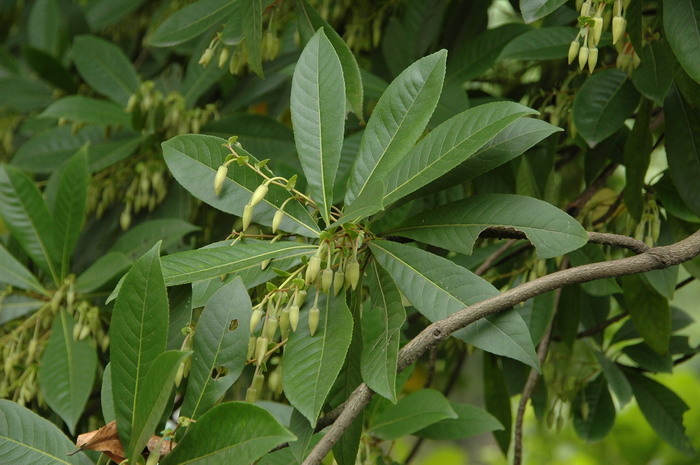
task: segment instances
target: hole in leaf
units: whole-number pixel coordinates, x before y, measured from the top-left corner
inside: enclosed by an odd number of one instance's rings
[[[212,379],[216,380],[227,375],[229,371],[227,367],[223,366],[216,366],[212,371],[211,375]]]
[[[237,329],[238,325],[238,320],[236,319],[232,319],[229,325],[229,331],[233,331]]]

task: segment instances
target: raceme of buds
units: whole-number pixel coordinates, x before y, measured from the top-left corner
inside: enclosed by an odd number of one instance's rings
[[[345,273],[342,271],[337,271],[335,274],[333,284],[333,292],[334,296],[337,296],[340,292],[341,291],[345,281]]]
[[[588,64],[589,72],[592,73],[597,63],[598,55],[598,49],[595,47],[589,49]]]
[[[211,61],[213,57],[214,53],[213,54],[213,49],[209,48],[207,48],[204,52],[199,61],[199,64],[206,68]]]
[[[589,47],[588,47],[584,45],[584,46],[580,48],[579,55],[579,67],[582,71],[583,70],[588,60],[589,51]]]
[[[612,28],[613,44],[617,43],[623,35],[626,28],[626,20],[621,16],[615,16],[612,21]]]
[[[252,313],[250,321],[250,332],[253,333],[261,320],[263,314],[262,310],[258,309],[257,309],[252,312]]]
[[[594,43],[596,46],[600,42],[601,34],[602,36],[603,22],[603,18],[601,17],[598,17],[594,18],[594,24],[592,30]]]
[[[308,285],[316,281],[317,278],[320,271],[321,264],[321,260],[319,256],[313,255],[309,261],[305,274],[305,283]]]
[[[309,312],[308,322],[310,334],[312,337],[315,333],[318,327],[320,319],[320,311],[318,307],[314,306]]]
[[[358,284],[360,275],[360,269],[359,264],[356,260],[351,260],[346,266],[345,272],[345,276],[346,280],[351,288],[355,290]]]
[[[259,202],[263,200],[269,189],[266,184],[260,184],[257,188],[252,195],[249,203],[252,207],[256,206]]]
[[[333,271],[329,268],[323,270],[321,277],[321,287],[324,293],[328,293],[331,287],[333,280]]]
[[[573,40],[575,41],[572,41],[569,48],[568,57],[568,63],[571,64],[579,53],[580,45],[579,41],[577,40]]]
[[[253,211],[253,206],[249,204],[247,204],[244,208],[242,219],[242,229],[243,231],[247,230],[250,225],[252,221]]]
[[[214,184],[215,194],[218,196],[220,193],[227,175],[228,171],[228,165],[221,165],[218,169],[215,178]]]
[[[267,337],[258,337],[256,343],[256,366],[261,366],[264,360],[268,345],[268,341]]]
[[[299,319],[300,310],[299,306],[295,305],[291,305],[289,309],[289,322],[291,327],[293,331],[296,331],[298,325]]]

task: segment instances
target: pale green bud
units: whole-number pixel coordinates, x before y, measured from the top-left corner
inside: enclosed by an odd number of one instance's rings
[[[594,23],[592,30],[595,46],[599,43],[602,34],[603,26],[603,18],[601,17],[597,17],[593,19]]]
[[[342,271],[337,271],[335,274],[333,284],[333,292],[334,296],[338,295],[342,289],[345,282],[345,273]]]
[[[290,328],[290,312],[289,308],[284,308],[281,313],[279,321],[279,326],[282,337],[284,340],[288,335]]]
[[[585,16],[585,17],[589,16],[590,10],[590,4],[588,0],[587,0],[582,4],[580,12],[580,16]]]
[[[584,46],[580,48],[579,55],[579,67],[582,71],[583,70],[588,60],[589,51],[589,47],[585,46]]]
[[[184,373],[185,365],[183,361],[179,366],[176,375],[175,379],[175,383],[176,387],[179,387],[181,383],[184,376]]]
[[[307,265],[305,276],[305,281],[307,285],[311,284],[316,281],[317,278],[320,271],[321,261],[320,257],[313,255]]]
[[[309,310],[309,317],[308,321],[310,334],[312,336],[314,335],[318,327],[320,319],[320,311],[318,307],[315,306]]]
[[[253,387],[249,387],[247,390],[245,400],[248,403],[254,403],[257,399],[257,390]]]
[[[78,340],[84,340],[90,333],[90,327],[86,325],[82,327]]]
[[[223,69],[227,64],[230,56],[230,51],[229,49],[224,47],[221,51],[219,56],[218,63],[218,67]]]
[[[243,231],[247,230],[250,225],[252,221],[253,211],[253,206],[249,204],[244,207],[244,210],[242,218],[242,227]]]
[[[258,392],[261,392],[263,388],[265,376],[261,373],[256,373],[253,379],[252,387]]]
[[[199,64],[206,68],[211,61],[213,57],[213,51],[211,48],[207,48],[204,52],[199,61]]]
[[[228,166],[222,164],[218,169],[215,177],[214,184],[215,194],[218,196],[220,193],[227,176],[228,170]]]
[[[298,325],[300,312],[300,307],[296,305],[292,305],[289,309],[289,323],[293,331],[296,331]]]
[[[349,262],[346,266],[345,272],[346,280],[351,288],[355,290],[359,282],[360,272],[359,262],[353,260],[353,261]]]
[[[254,207],[261,201],[263,200],[268,191],[268,186],[264,184],[260,184],[254,192],[251,197],[249,204]]]
[[[623,35],[625,27],[625,19],[621,16],[615,16],[612,21],[612,28],[613,44],[617,43]]]
[[[589,71],[591,74],[593,71],[597,63],[598,57],[598,49],[594,47],[589,49],[588,65]]]
[[[282,392],[282,383],[280,370],[276,369],[269,374],[268,379],[268,387],[270,391],[278,394]]]
[[[250,332],[253,333],[261,320],[263,314],[262,310],[258,309],[257,309],[252,312],[252,313],[250,321]]]
[[[580,44],[578,40],[573,40],[575,41],[572,41],[569,48],[568,57],[568,63],[571,64],[574,60],[578,54],[580,48]]]
[[[294,305],[301,307],[303,304],[305,300],[307,295],[307,291],[305,290],[301,290],[297,292],[297,293],[294,300]]]
[[[275,233],[277,232],[285,215],[283,210],[277,210],[273,218],[272,223],[272,232]]]
[[[278,324],[278,320],[273,315],[267,319],[265,326],[265,332],[264,330],[265,335],[269,340],[273,340],[277,330]]]
[[[246,358],[249,360],[253,358],[255,354],[256,344],[256,337],[252,335],[250,337],[249,335],[249,340]]]
[[[265,337],[258,337],[256,343],[256,366],[261,366],[264,361],[265,355],[267,351],[268,343],[268,339]]]
[[[321,277],[321,287],[324,293],[328,293],[331,287],[333,280],[333,271],[329,268],[323,270]]]

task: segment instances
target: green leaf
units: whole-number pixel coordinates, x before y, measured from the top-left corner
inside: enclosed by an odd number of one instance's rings
[[[291,416],[289,426],[290,431],[297,437],[297,440],[289,444],[289,448],[297,464],[301,464],[310,450],[312,437],[314,432],[314,430],[308,421],[298,410],[294,409]]]
[[[632,398],[633,394],[631,386],[629,382],[622,371],[616,363],[609,359],[601,352],[595,351],[594,353],[600,364],[604,376],[608,384],[620,403],[621,408],[625,406]]]
[[[635,69],[632,76],[634,85],[640,93],[646,97],[655,101],[658,105],[662,105],[673,81],[673,71],[674,63],[672,53],[668,44],[665,40],[660,40],[652,42],[643,48],[639,55],[641,60],[639,67]]]
[[[504,47],[511,41],[531,28],[522,24],[507,24],[496,28],[487,30],[472,39],[465,41],[451,56],[447,71],[447,82],[456,81],[460,83],[471,80],[484,73],[493,66]]]
[[[245,46],[247,50],[249,68],[261,78],[264,76],[262,65],[262,47],[263,49],[262,18],[263,11],[262,4],[262,0],[244,0],[240,13],[242,20],[242,30],[245,41]]]
[[[544,28],[533,29],[521,34],[517,39],[512,41],[505,46],[499,56],[499,60],[505,59],[528,60],[549,60],[565,58],[568,56],[568,51],[571,43],[577,36],[579,29],[570,27],[542,27]],[[608,35],[607,40],[601,39],[600,47],[609,44],[611,41]]]
[[[399,400],[397,404],[388,407],[377,416],[372,423],[370,429],[371,433],[385,440],[392,440],[413,433],[442,420],[449,419],[458,419],[457,415],[445,397],[438,391],[430,389],[421,389]]]
[[[639,95],[624,71],[616,69],[608,69],[594,74],[587,79],[576,95],[572,109],[574,124],[581,135],[592,148],[597,144],[616,132],[635,109],[639,102]]]
[[[539,142],[551,135],[563,130],[544,121],[533,118],[521,118],[515,120],[507,127],[478,150],[474,155],[439,178],[409,196],[411,198],[437,191],[471,180],[519,156]]]
[[[696,0],[676,0],[663,2],[663,15],[664,31],[671,47],[680,64],[690,77],[700,83],[700,3]]]
[[[49,296],[49,292],[45,289],[37,279],[27,268],[5,249],[1,242],[0,245],[0,283],[7,284],[22,289],[34,291],[44,295]]]
[[[444,258],[410,246],[386,241],[376,240],[369,243],[373,254],[381,266],[391,275],[399,289],[417,310],[432,322],[438,321],[468,306],[499,294],[498,291],[489,283],[465,269]],[[513,358],[534,367],[538,367],[537,358],[527,326],[518,312],[504,312],[481,319],[452,335],[483,350]]]
[[[13,237],[17,240],[29,257],[42,269],[54,278],[54,283],[59,283],[59,274],[57,266],[60,262],[60,255],[55,244],[54,226],[43,198],[32,180],[22,172],[10,166],[0,166],[0,214]]]
[[[30,112],[36,110],[42,110],[53,101],[51,88],[42,82],[18,77],[2,77],[0,80],[0,85],[4,91],[0,95],[0,104],[4,106],[8,106],[20,112]]]
[[[315,426],[320,412],[334,382],[340,371],[352,338],[353,320],[343,296],[333,297],[319,294],[318,305],[320,312],[320,320],[315,334],[311,337],[308,326],[308,316],[314,296],[309,295],[306,300],[307,303],[301,313],[299,325],[296,331],[292,333],[285,348],[283,359],[284,373],[283,382],[284,392],[289,402]]]
[[[214,186],[215,174],[230,152],[223,145],[226,141],[217,137],[200,135],[181,135],[163,143],[164,158],[170,170],[178,182],[193,195],[208,204],[224,212],[242,216],[244,207],[248,203],[253,192],[264,181],[262,177],[248,168],[233,164],[229,166],[228,176],[225,181],[219,196],[215,195]],[[292,199],[284,207],[285,216],[279,229],[309,237],[318,237],[320,231],[313,219],[301,203]],[[253,220],[257,223],[270,226],[276,210],[292,195],[282,187],[270,184],[269,190],[263,201],[255,207]],[[238,147],[237,152],[242,156],[250,156],[250,164],[259,161]]]
[[[111,363],[108,363],[105,368],[102,379],[101,390],[100,394],[101,400],[101,404],[102,414],[106,424],[115,420],[114,400],[112,391]]]
[[[696,215],[700,214],[700,193],[696,187],[700,174],[700,117],[697,112],[684,102],[678,91],[674,86],[668,94],[664,103],[664,113],[667,121],[665,144],[670,174],[678,193],[682,199]]]
[[[633,275],[621,277],[623,285],[626,308],[630,315],[635,327],[648,345],[659,354],[664,354],[668,351],[671,333],[671,315],[668,300],[659,294],[652,288],[646,284],[640,276]]]
[[[377,103],[364,131],[359,152],[351,174],[348,188],[345,198],[346,205],[350,206],[372,192],[372,187],[378,185],[392,170],[396,168],[424,130],[438,102],[444,78],[446,57],[446,51],[442,50],[419,60],[405,70],[391,83]],[[376,205],[375,212],[381,210],[381,205]]]
[[[291,158],[296,157],[294,134],[290,127],[269,116],[260,114],[237,114],[223,117],[205,126],[205,133],[228,139],[232,135],[238,136],[238,141],[251,153],[257,154],[265,158],[270,158],[270,166],[274,169],[278,163],[291,163]]]
[[[70,259],[77,243],[82,226],[85,220],[87,205],[88,176],[87,161],[87,147],[84,146],[70,159],[63,166],[60,172],[59,185],[51,211],[56,233],[56,240],[60,255],[61,273],[61,278],[65,278],[70,270]]]
[[[103,39],[89,35],[83,35],[75,38],[72,51],[76,67],[82,78],[97,92],[108,97],[122,107],[126,107],[130,96],[138,91],[140,79],[130,60],[119,47]]]
[[[373,260],[368,266],[366,283],[369,289],[370,307],[365,310],[361,319],[363,344],[361,359],[362,378],[372,390],[396,403],[396,387],[397,359],[402,325],[405,321],[405,312],[399,291],[389,274]]]
[[[344,134],[345,106],[345,88],[341,64],[333,47],[321,28],[306,45],[295,67],[292,82],[290,110],[297,150],[309,187],[312,199],[316,201],[321,214],[328,226],[331,222],[329,215],[333,200],[333,188],[339,163]]]
[[[61,310],[54,319],[50,339],[42,356],[38,374],[39,387],[48,405],[64,420],[71,433],[75,434],[75,427],[85,408],[88,399],[92,391],[97,363],[97,355],[95,349],[87,340],[75,341],[73,337],[74,319],[67,311]]]
[[[121,276],[131,265],[134,262],[124,254],[119,252],[109,252],[100,257],[94,262],[82,273],[77,278],[75,284],[76,291],[80,293],[88,293],[99,289],[119,276]]]
[[[637,402],[642,413],[659,437],[678,450],[686,454],[690,454],[694,452],[692,445],[686,436],[683,424],[683,414],[688,408],[684,401],[673,392],[661,384],[645,376],[627,371],[627,375],[630,382]]]
[[[495,102],[467,110],[441,124],[419,142],[401,161],[400,165],[387,174],[385,182],[385,195],[383,203],[388,205],[445,174],[472,156],[482,147],[507,127],[510,123],[524,115],[537,113],[533,110],[513,102]]]
[[[188,464],[213,465],[225,463],[253,463],[276,446],[288,441],[293,441],[297,438],[286,429],[267,411],[257,406],[240,402],[230,402],[219,405],[203,415],[196,423],[192,424],[184,438],[173,451],[161,460],[162,465]]]
[[[122,444],[130,444],[135,432],[137,410],[148,370],[159,355],[165,351],[168,331],[168,304],[159,255],[160,245],[159,243],[136,262],[125,276],[122,287],[123,291],[119,293],[113,310],[110,331],[110,357],[112,368],[113,394],[116,417],[119,428],[119,434]]]
[[[249,328],[252,308],[248,291],[239,277],[216,292],[208,302],[198,321],[194,339],[194,352],[186,392],[182,406],[181,414],[187,417],[197,419],[218,402],[240,375],[245,365],[250,332]]]
[[[525,233],[527,238],[535,245],[539,259],[552,258],[584,246],[588,240],[588,235],[581,225],[567,213],[543,201],[529,197],[503,194],[486,194],[451,203],[420,214],[408,220],[401,226],[389,234],[407,237],[445,249],[471,255],[475,241],[483,230],[492,226],[516,229]]]
[[[614,405],[606,382],[604,376],[598,376],[595,380],[587,384],[585,388],[579,391],[574,402],[573,411],[573,422],[574,428],[579,437],[587,441],[597,441],[603,439],[610,431],[614,424],[616,413]],[[583,409],[586,409],[586,416],[583,415]]]
[[[237,0],[200,0],[177,11],[159,26],[148,41],[152,45],[158,47],[170,47],[185,42],[198,36],[214,26],[223,23],[225,17],[236,9]]]
[[[182,330],[189,325],[192,319],[193,307],[193,296],[192,286],[186,285],[173,287],[168,294],[170,311],[168,337],[167,350],[176,350],[181,348],[185,338]]]
[[[493,435],[501,450],[504,454],[508,453],[513,423],[512,419],[511,402],[503,371],[499,363],[499,358],[484,352],[483,365],[484,402],[487,409],[504,427],[504,431],[494,431]]]
[[[53,86],[61,89],[65,91],[69,94],[77,93],[78,87],[74,74],[68,71],[61,61],[45,51],[28,46],[23,49],[24,57],[27,63],[37,74],[40,78]]]
[[[566,0],[520,0],[520,8],[523,18],[526,23],[531,23],[552,13],[565,3],[566,3]]]
[[[62,16],[57,0],[38,0],[32,6],[28,16],[26,32],[27,36],[25,40],[33,47],[46,52],[53,56],[57,56],[61,45],[60,36],[60,23]]]
[[[350,108],[360,121],[364,121],[363,114],[363,91],[362,78],[359,67],[354,55],[348,46],[342,38],[318,13],[306,0],[298,0],[296,4],[297,19],[301,36],[305,40],[320,28],[322,28],[333,47],[340,61],[343,72],[345,88],[345,92]]]
[[[439,440],[457,440],[497,430],[504,430],[503,425],[493,416],[482,409],[466,404],[455,403],[451,402],[450,405],[457,415],[457,418],[441,420],[431,425],[416,432],[416,435],[423,438]]]
[[[159,355],[151,365],[142,384],[139,388],[140,392],[136,402],[136,406],[131,433],[131,440],[125,451],[131,463],[136,463],[148,441],[155,432],[156,428],[162,417],[174,386],[176,374],[180,366],[191,352],[187,351],[168,351]]]
[[[79,149],[90,141],[89,153],[98,147],[94,144],[99,144],[103,139],[104,132],[103,128],[92,126],[86,127],[73,136],[70,125],[68,125],[55,127],[37,133],[20,146],[11,160],[11,164],[31,173],[51,173],[58,168]]]
[[[85,16],[92,30],[99,30],[117,22],[139,7],[146,0],[96,0],[88,3],[85,7],[86,11]]]
[[[65,118],[69,120],[83,122],[88,124],[105,125],[121,125],[126,127],[130,127],[130,116],[117,104],[106,101],[78,95],[64,97],[54,102],[38,116],[49,118]]]
[[[20,465],[24,464],[61,465],[85,465],[93,463],[81,452],[71,456],[67,455],[75,450],[74,444],[52,423],[16,403],[0,398],[0,462]]]
[[[237,46],[244,40],[242,26],[243,28],[243,19],[240,13],[241,1],[234,1],[233,10],[228,17],[221,33],[221,40],[225,45],[232,46]]]
[[[649,164],[653,147],[653,137],[649,126],[652,107],[651,100],[644,99],[638,111],[634,126],[624,146],[625,181],[624,200],[630,214],[635,220],[640,221],[642,216],[645,202],[644,181]]]
[[[142,255],[152,248],[159,240],[163,240],[162,247],[164,249],[176,244],[183,236],[201,229],[183,220],[172,218],[162,218],[143,222],[132,228],[131,228],[119,237],[111,249],[112,252],[120,252],[126,255],[129,259],[134,260]]]
[[[213,63],[205,68],[201,65],[198,62],[204,50],[209,43],[209,37],[203,36],[204,43],[200,41],[199,45],[194,51],[187,65],[186,73],[178,92],[184,96],[186,107],[191,108],[195,107],[200,97],[206,92],[228,72],[227,68],[220,68]]]
[[[283,257],[288,258],[310,255],[316,251],[316,246],[285,241],[276,243],[262,242],[257,243],[241,242],[227,247],[207,248],[176,253],[164,257],[162,261],[164,278],[167,286],[189,283],[219,276],[223,274],[240,272],[255,267],[260,267],[260,263],[267,259]]]
[[[645,371],[657,373],[672,373],[673,363],[670,351],[661,355],[652,349],[644,341],[636,344],[626,346],[622,349],[622,353],[624,354],[638,366]]]
[[[13,294],[11,295],[4,295],[0,300],[0,325],[18,318],[20,318],[46,305],[46,301],[44,300],[35,299],[18,294]]]

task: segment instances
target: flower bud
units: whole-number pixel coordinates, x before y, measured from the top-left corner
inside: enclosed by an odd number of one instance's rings
[[[247,204],[244,208],[244,210],[242,218],[242,231],[246,231],[250,225],[252,221],[253,212],[253,208],[254,207],[249,204]]]
[[[264,360],[268,345],[268,339],[265,337],[259,337],[256,341],[256,366],[261,366]]]
[[[261,270],[265,270],[269,265],[271,263],[271,259],[266,259],[261,262]]]
[[[579,55],[579,66],[580,70],[583,70],[586,65],[587,61],[588,61],[589,49],[588,47],[584,45],[584,46],[580,48]]]
[[[84,325],[86,326],[83,326],[78,339],[80,340],[84,340],[90,333],[90,328],[88,325]]]
[[[245,402],[250,403],[254,403],[257,399],[257,390],[253,387],[249,387],[246,393]]]
[[[128,203],[120,215],[120,225],[122,229],[122,230],[126,230],[129,228],[131,221],[131,217],[130,206]]]
[[[265,376],[261,373],[258,373],[254,375],[252,386],[257,392],[261,392],[263,388]]]
[[[307,291],[305,290],[302,290],[298,291],[294,299],[294,305],[301,307],[303,304],[305,300],[307,295]]]
[[[266,337],[270,340],[274,340],[274,336],[275,336],[278,325],[278,319],[273,316],[272,316],[267,319],[265,326],[265,330],[264,332]]]
[[[342,289],[345,282],[345,273],[342,271],[337,271],[335,274],[333,284],[333,292],[334,296],[338,295]]]
[[[281,313],[279,321],[279,326],[282,339],[286,339],[288,335],[290,328],[290,312],[289,308],[284,308]]]
[[[569,48],[568,57],[568,64],[572,63],[576,57],[578,53],[580,48],[580,44],[578,40],[573,40],[575,41],[572,41]]]
[[[324,293],[328,293],[331,287],[333,280],[333,271],[329,268],[323,270],[321,277],[321,287]]]
[[[250,332],[253,333],[261,320],[263,314],[262,310],[258,309],[257,309],[252,312],[252,313],[250,321]]]
[[[589,71],[591,74],[593,71],[597,63],[598,55],[598,49],[594,47],[589,49],[588,65]]]
[[[250,200],[249,205],[253,206],[253,207],[263,200],[268,191],[268,186],[265,184],[260,184],[257,188],[252,195]]]
[[[224,47],[221,51],[219,56],[218,65],[219,68],[223,68],[227,65],[230,55],[230,51],[229,49]]]
[[[139,102],[139,97],[135,94],[133,94],[129,97],[127,105],[126,110],[129,113],[133,112]]]
[[[353,260],[353,261],[349,262],[346,266],[345,272],[346,280],[351,288],[355,290],[359,282],[360,272],[359,262]]]
[[[597,45],[599,42],[602,34],[603,24],[603,18],[601,17],[598,17],[594,18],[594,24],[592,30],[594,40],[594,44]]]
[[[227,175],[228,170],[228,166],[222,164],[218,169],[215,177],[214,184],[215,194],[218,196],[220,193]]]
[[[184,376],[184,370],[185,366],[184,362],[180,363],[180,364],[176,373],[175,382],[176,387],[179,387],[181,383]]]
[[[256,337],[250,334],[246,358],[249,360],[253,358],[255,354],[256,344]]]
[[[207,48],[204,52],[199,61],[199,64],[206,68],[212,59],[213,57],[213,51],[211,48]]]
[[[584,16],[585,17],[589,16],[590,10],[590,4],[588,0],[585,0],[581,7],[580,14],[580,16]]]
[[[307,285],[311,284],[316,281],[317,278],[320,271],[321,261],[319,256],[313,255],[309,261],[305,274],[305,281]]]
[[[277,210],[273,218],[272,223],[272,233],[276,233],[278,230],[284,217],[284,211],[282,210]]]
[[[274,370],[269,374],[268,379],[268,387],[270,391],[278,394],[281,393],[282,389],[281,371],[279,368]]]
[[[612,28],[613,44],[616,44],[622,36],[624,31],[624,27],[625,19],[621,16],[615,16],[612,21]]]
[[[296,305],[292,305],[289,309],[289,323],[291,327],[292,331],[296,331],[298,324],[299,321],[300,307]]]
[[[318,307],[314,306],[309,312],[308,322],[309,326],[310,335],[313,336],[318,328],[320,317],[320,311]]]

